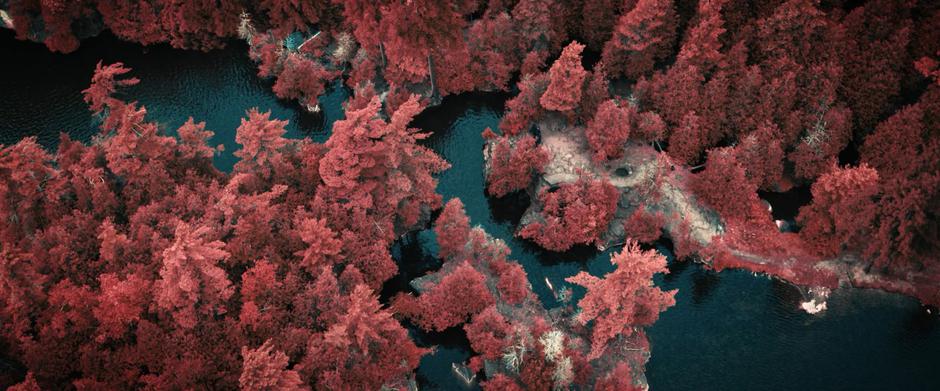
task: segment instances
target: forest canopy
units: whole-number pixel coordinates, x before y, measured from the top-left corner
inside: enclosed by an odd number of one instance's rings
[[[679,256],[715,269],[744,268],[810,287],[835,288],[845,283],[900,292],[940,306],[940,3],[930,1],[712,0],[307,1],[113,0],[46,1],[0,0],[4,26],[59,53],[78,50],[81,40],[107,30],[120,39],[145,45],[168,44],[181,49],[211,50],[237,39],[246,40],[259,77],[272,80],[273,93],[315,112],[327,86],[340,81],[353,92],[326,142],[285,138],[287,122],[260,108],[247,108],[235,135],[238,162],[230,173],[217,170],[212,161],[220,146],[208,145],[214,132],[192,117],[170,136],[141,105],[118,92],[140,81],[122,63],[99,63],[83,96],[101,131],[89,141],[62,136],[57,151],[44,150],[32,136],[0,150],[0,355],[22,365],[23,374],[0,377],[0,385],[25,389],[413,389],[418,361],[431,350],[418,345],[412,333],[456,331],[466,336],[474,355],[465,364],[487,390],[536,389],[647,389],[643,372],[650,346],[644,331],[676,300],[652,283],[653,274],[667,272],[664,257],[642,246],[668,237]],[[472,91],[500,91],[509,94],[499,125],[483,130],[487,196],[498,198],[525,193],[532,202],[514,234],[554,253],[590,244],[601,249],[624,246],[611,254],[612,271],[600,277],[583,272],[566,279],[579,298],[561,297],[562,307],[547,310],[533,292],[525,268],[510,259],[509,247],[472,224],[460,199],[445,200],[437,191],[437,176],[451,165],[422,142],[429,134],[412,126],[413,118],[445,97]],[[380,300],[380,294],[401,268],[389,249],[401,237],[432,227],[441,267],[411,281],[410,289]],[[803,188],[813,196],[791,221],[775,220],[760,195]]]

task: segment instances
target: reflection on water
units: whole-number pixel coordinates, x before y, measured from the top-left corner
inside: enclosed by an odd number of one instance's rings
[[[692,299],[695,304],[703,304],[720,282],[719,274],[713,271],[698,269],[693,272],[692,281]]]
[[[828,311],[815,317],[798,310],[801,293],[790,285],[742,271],[705,272],[699,265],[673,262],[669,243],[665,241],[655,247],[670,259],[669,274],[656,276],[656,283],[665,289],[678,289],[676,306],[663,313],[659,322],[649,330],[653,356],[645,369],[653,390],[796,389],[940,389],[940,374],[935,367],[940,354],[940,332],[936,315],[928,315],[914,299],[875,291],[843,289],[833,292]],[[66,55],[50,54],[40,45],[12,40],[13,33],[3,30],[0,35],[11,76],[1,79],[0,143],[9,144],[27,135],[37,135],[44,146],[54,146],[61,130],[85,141],[97,130],[80,96],[98,60],[124,61],[142,81],[123,95],[147,105],[151,118],[173,131],[191,115],[217,133],[212,142],[226,144],[226,152],[215,160],[221,168],[231,168],[235,129],[248,107],[271,110],[274,118],[289,119],[288,136],[325,140],[333,121],[342,117],[341,104],[348,92],[337,87],[321,100],[325,115],[324,128],[320,129],[320,119],[304,112],[296,104],[279,100],[270,92],[269,83],[256,78],[253,64],[246,58],[244,44],[235,42],[227,49],[205,53],[176,51],[159,45],[146,51],[106,36],[88,40],[77,53]],[[564,285],[564,279],[584,269],[598,276],[611,271],[610,251],[600,252],[586,246],[561,254],[548,252],[512,236],[528,199],[521,193],[498,201],[484,196],[481,130],[497,127],[505,96],[497,94],[467,94],[445,99],[444,103],[421,114],[412,124],[435,133],[424,143],[444,156],[454,167],[441,175],[438,190],[446,199],[461,197],[471,221],[507,243],[514,259],[524,265],[535,292],[547,307],[559,306],[545,284],[547,278],[556,288]],[[412,335],[423,346],[438,346],[422,360],[417,376],[422,390],[462,390],[467,386],[454,375],[451,365],[469,359],[468,343],[460,327],[440,333],[423,333],[411,328]],[[382,300],[397,292],[408,291],[410,279],[439,267],[432,230],[407,236],[392,249],[402,274],[385,285]],[[792,217],[802,200],[780,208],[781,217]]]

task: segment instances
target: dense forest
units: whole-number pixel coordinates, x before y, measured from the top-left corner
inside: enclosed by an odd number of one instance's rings
[[[486,390],[647,389],[643,372],[650,348],[644,331],[674,302],[673,293],[654,286],[652,275],[666,271],[666,259],[645,245],[669,239],[680,258],[716,269],[741,268],[771,275],[816,292],[807,312],[822,310],[827,292],[840,286],[877,288],[914,296],[927,305],[940,304],[940,3],[929,1],[567,0],[411,1],[0,0],[0,23],[56,52],[75,52],[83,39],[107,30],[126,41],[208,51],[237,39],[247,40],[260,77],[273,79],[274,93],[318,112],[318,97],[338,80],[354,91],[326,143],[284,138],[286,123],[257,108],[247,111],[236,133],[238,163],[230,173],[213,167],[212,131],[193,118],[169,136],[123,88],[140,82],[125,65],[99,63],[83,96],[101,129],[89,143],[62,136],[57,152],[44,150],[32,137],[0,149],[0,355],[25,369],[0,377],[0,384],[15,389],[415,389],[414,369],[428,349],[417,346],[406,327],[430,331],[463,330],[474,353],[465,368]],[[414,117],[446,96],[473,91],[505,91],[511,95],[498,128],[484,130],[487,192],[497,198],[526,192],[531,200],[516,235],[557,253],[581,246],[615,248],[612,272],[600,277],[583,272],[567,279],[579,300],[565,286],[556,292],[564,306],[546,310],[505,244],[470,222],[459,199],[442,202],[435,176],[450,164],[419,142],[429,136],[410,125]],[[389,249],[396,240],[428,226],[434,230],[442,267],[411,282],[413,289],[380,301],[382,287],[399,273]],[[791,221],[775,219],[761,195],[803,188],[813,196]]]

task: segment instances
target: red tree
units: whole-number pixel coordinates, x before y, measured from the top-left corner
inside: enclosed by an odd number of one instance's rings
[[[210,232],[209,227],[198,227],[194,229],[188,224],[181,222],[176,229],[174,244],[163,251],[163,266],[160,272],[160,279],[156,281],[155,290],[157,294],[156,301],[160,308],[169,312],[182,328],[191,328],[196,326],[199,315],[214,316],[226,312],[225,303],[234,292],[224,270],[216,264],[230,255],[222,249],[224,243],[217,240],[207,242],[206,237]]]
[[[925,77],[929,79],[933,79],[935,83],[940,84],[940,62],[930,57],[924,56],[915,62],[915,68]],[[936,56],[940,56],[940,52],[938,52]]]
[[[320,19],[320,15],[329,5],[327,0],[320,1],[298,2],[286,0],[259,0],[258,7],[266,13],[268,17],[268,21],[275,27],[273,30],[278,37],[285,37],[295,31],[306,31],[311,25],[315,25]]]
[[[688,111],[682,119],[681,125],[673,131],[669,139],[669,155],[682,162],[690,164],[696,163],[699,159],[703,151],[707,146],[705,131],[703,128],[701,117],[693,111]]]
[[[697,15],[698,23],[687,31],[686,36],[681,46],[677,59],[677,66],[693,65],[707,74],[722,64],[723,55],[720,51],[722,46],[720,38],[725,31],[721,11],[723,4],[726,0],[708,0],[699,2]]]
[[[470,231],[469,220],[464,211],[463,203],[458,198],[454,198],[446,204],[441,214],[435,223],[434,229],[440,249],[439,256],[445,259],[459,254],[468,240]]]
[[[582,9],[581,22],[581,35],[585,37],[586,44],[593,50],[600,50],[605,42],[609,40],[618,14],[621,9],[630,7],[624,7],[624,1],[618,0],[601,0],[585,2]]]
[[[213,149],[207,145],[208,140],[214,135],[214,132],[205,129],[205,122],[196,123],[191,116],[177,131],[180,140],[179,149],[183,159],[199,161],[200,160],[204,162],[211,161],[217,151],[221,151],[223,148],[222,144]]]
[[[552,251],[564,251],[576,244],[595,243],[606,230],[617,208],[620,192],[606,180],[600,179],[592,180],[582,176],[577,182],[564,184],[554,190],[544,190],[538,195],[542,210],[538,219],[522,227],[517,233],[520,237],[533,240],[541,246]]]
[[[322,214],[341,235],[345,259],[364,272],[370,286],[377,288],[386,280],[395,275],[397,269],[387,250],[388,245],[400,234],[414,227],[429,215],[430,210],[440,207],[441,197],[435,192],[436,180],[432,175],[449,167],[437,154],[416,143],[427,135],[407,126],[421,109],[417,96],[413,96],[394,112],[388,122],[377,117],[381,102],[376,96],[364,108],[347,110],[345,120],[335,122],[332,135],[325,145],[329,149],[317,165],[322,182],[318,187],[315,204]]]
[[[701,107],[704,101],[704,91],[705,77],[699,68],[694,66],[672,66],[664,73],[655,73],[651,79],[640,79],[635,88],[637,96],[643,101],[652,106],[665,122],[674,127],[680,126],[684,116],[691,110]]]
[[[486,277],[465,261],[445,275],[438,283],[424,285],[422,294],[416,298],[410,295],[401,294],[394,299],[393,306],[399,312],[413,320],[420,327],[427,330],[443,331],[448,328],[464,323],[472,316],[479,313],[490,305],[494,304],[495,300],[487,288],[485,282]]]
[[[440,207],[441,197],[435,193],[436,180],[431,175],[449,167],[447,163],[432,151],[415,143],[423,138],[427,135],[407,126],[422,108],[416,96],[412,96],[395,111],[388,122],[375,118],[381,105],[377,96],[362,110],[347,111],[346,119],[335,123],[333,133],[326,145],[329,149],[319,167],[324,184],[320,189],[328,199],[345,202],[347,209],[364,209],[367,213],[375,215],[379,221],[391,223],[394,218],[404,228],[412,227],[418,222],[422,209]]]
[[[844,107],[835,107],[831,109],[826,108],[823,112],[816,114],[815,119],[802,137],[795,150],[789,154],[788,159],[796,164],[795,171],[798,177],[812,179],[817,177],[838,161],[838,156],[842,149],[846,146],[851,135],[851,111]]]
[[[281,164],[282,155],[280,150],[289,144],[284,137],[287,121],[282,120],[270,119],[270,111],[262,113],[255,108],[247,111],[248,119],[242,119],[241,124],[236,132],[235,141],[242,145],[242,149],[234,152],[235,156],[241,159],[235,166],[235,172],[255,173],[263,177],[269,176],[272,172],[272,165]]]
[[[607,74],[602,65],[597,65],[594,69],[582,95],[582,100],[578,109],[579,119],[582,123],[587,123],[595,116],[599,106],[611,97],[609,89],[609,82]]]
[[[636,126],[633,129],[632,133],[636,139],[651,142],[663,139],[666,133],[666,125],[660,116],[660,115],[654,112],[643,112],[638,115]]]
[[[722,218],[753,222],[770,222],[770,217],[758,199],[756,185],[748,179],[745,170],[738,162],[733,150],[729,148],[717,148],[709,151],[704,171],[694,176],[691,181],[691,186],[697,197],[706,205],[714,209]]]
[[[327,70],[320,64],[299,54],[289,53],[283,63],[281,72],[277,75],[273,90],[279,98],[288,99],[301,99],[301,103],[309,107],[316,107],[318,103],[318,97],[325,91],[327,83],[338,76],[339,72]]]
[[[282,40],[277,39],[274,34],[257,34],[251,37],[250,42],[249,57],[258,63],[258,76],[265,77],[276,77],[282,69],[283,64],[283,60],[286,56],[286,49]]]
[[[470,74],[475,75],[477,85],[474,89],[506,89],[513,73],[517,70],[520,62],[517,54],[518,38],[511,18],[506,12],[498,12],[478,20],[468,29],[467,44],[470,56]]]
[[[187,2],[178,2],[163,0],[144,2],[129,2],[118,0],[100,0],[96,6],[104,23],[114,34],[123,39],[147,45],[155,43],[167,42],[177,48],[207,50],[224,46],[224,38],[232,37],[236,35],[240,20],[241,7],[233,3],[220,3],[210,0],[203,0]]]
[[[113,173],[122,177],[127,181],[122,190],[127,200],[127,208],[132,211],[138,207],[145,205],[151,200],[160,198],[163,194],[172,191],[173,174],[185,175],[168,164],[173,156],[176,143],[174,138],[160,135],[157,124],[145,121],[146,108],[137,108],[134,104],[122,105],[122,109],[109,115],[102,126],[102,130],[113,124],[114,136],[104,141],[108,144],[105,154],[109,168]],[[176,169],[185,169],[185,165],[176,167]]]
[[[497,197],[501,197],[513,191],[524,189],[530,184],[534,175],[542,172],[549,159],[548,152],[541,146],[536,144],[535,138],[528,134],[512,138],[506,135],[499,137],[492,143],[488,161],[489,167],[486,178],[487,184],[487,193]]]
[[[918,103],[903,108],[877,126],[874,132],[866,138],[861,150],[861,160],[876,170],[881,180],[882,197],[878,204],[877,231],[869,243],[867,253],[876,258],[875,266],[882,268],[901,269],[920,264],[923,256],[932,252],[937,246],[936,240],[931,238],[932,232],[937,232],[937,217],[940,213],[934,201],[940,193],[940,179],[936,174],[940,160],[940,138],[936,137],[935,126],[940,110],[940,87],[933,85],[922,96]]]
[[[890,101],[900,93],[902,69],[911,61],[907,48],[910,41],[911,29],[910,11],[911,3],[891,0],[880,0],[870,2],[851,11],[843,20],[846,30],[846,47],[843,62],[845,69],[840,91],[845,98],[854,115],[855,122],[863,129],[873,128],[879,117],[891,108]]]
[[[480,384],[483,390],[488,391],[521,391],[523,390],[515,380],[503,374],[497,374],[496,376]]]
[[[94,3],[90,1],[13,1],[6,5],[6,10],[13,23],[9,28],[15,29],[18,39],[30,39],[43,42],[49,50],[67,53],[76,50],[79,46],[79,40],[72,28],[72,23],[80,20],[85,16],[93,13]]]
[[[341,241],[337,239],[337,234],[328,227],[326,221],[321,219],[309,219],[300,224],[300,235],[302,239],[308,246],[306,250],[296,253],[303,257],[301,264],[306,270],[312,274],[319,272],[323,266],[332,266],[331,260],[340,253],[342,246]]]
[[[869,235],[875,216],[875,197],[879,194],[878,172],[865,165],[853,168],[836,168],[818,178],[811,188],[813,199],[812,204],[802,207],[796,221],[803,225],[800,235],[820,253],[827,256],[836,256],[843,246],[856,251],[869,239]]]
[[[601,391],[638,391],[644,389],[633,381],[633,372],[628,364],[622,362],[618,362],[610,373],[605,377],[597,382],[594,390]]]
[[[496,287],[501,300],[513,305],[520,304],[530,295],[531,290],[527,276],[522,266],[516,263],[508,263],[508,265],[501,270],[498,276],[498,280]]]
[[[674,297],[675,291],[663,291],[651,284],[654,273],[665,272],[666,258],[652,250],[641,250],[636,242],[629,241],[622,252],[613,255],[611,261],[617,269],[601,278],[582,272],[565,280],[586,287],[587,293],[578,304],[582,311],[578,316],[578,321],[585,325],[593,320],[590,359],[595,359],[601,356],[613,340],[621,336],[631,336],[636,328],[652,325],[658,318],[660,313],[675,303]]]
[[[256,349],[250,349],[242,347],[243,366],[239,384],[242,389],[259,390],[272,390],[289,391],[310,390],[303,383],[300,376],[296,371],[286,369],[288,365],[288,356],[282,352],[274,350],[274,347],[270,340]]]
[[[614,76],[624,75],[634,80],[652,70],[655,61],[664,58],[669,55],[675,40],[677,25],[673,1],[669,0],[638,0],[633,8],[619,17],[614,28],[613,35],[604,47],[602,57],[606,69]]]
[[[198,49],[217,48],[237,34],[250,39],[261,77],[274,77],[275,94],[313,106],[328,81],[340,76],[356,91],[327,145],[284,138],[285,122],[251,110],[235,137],[242,146],[234,175],[216,171],[206,125],[190,119],[170,138],[141,106],[121,100],[118,89],[138,83],[121,64],[99,65],[83,98],[103,121],[100,135],[89,145],[62,137],[57,154],[47,153],[31,138],[0,150],[0,321],[6,355],[29,370],[19,389],[246,388],[400,389],[408,386],[421,353],[373,295],[398,270],[388,248],[402,234],[425,225],[441,203],[434,176],[448,165],[417,142],[426,136],[407,126],[426,103],[460,91],[502,89],[520,71],[519,94],[507,102],[499,139],[488,131],[488,191],[496,196],[527,187],[549,159],[528,130],[552,123],[553,110],[586,127],[585,138],[597,162],[620,158],[626,138],[649,142],[667,140],[672,157],[694,165],[710,146],[731,145],[710,151],[704,172],[690,175],[679,169],[676,184],[722,216],[724,233],[703,250],[688,221],[680,221],[673,234],[679,256],[700,249],[719,265],[737,262],[719,257],[747,251],[769,261],[760,266],[785,276],[800,276],[815,259],[796,244],[830,257],[863,250],[861,266],[873,258],[871,277],[855,275],[855,283],[883,284],[932,299],[936,269],[940,144],[935,130],[940,116],[937,9],[905,0],[873,0],[860,5],[802,0],[767,2],[704,0],[696,3],[662,0],[592,1],[298,1],[34,0],[3,2],[18,38],[41,41],[53,51],[74,51],[81,37],[107,29],[123,40]],[[508,247],[470,226],[457,200],[450,202],[435,225],[445,267],[422,279],[421,296],[395,298],[394,307],[423,327],[436,330],[464,323],[474,351],[471,368],[480,370],[484,358],[498,364],[523,348],[527,353],[484,384],[486,389],[563,388],[632,389],[641,367],[645,338],[636,326],[650,323],[671,297],[648,284],[661,262],[639,261],[635,244],[615,256],[616,270],[603,280],[582,274],[571,279],[589,286],[579,326],[541,310],[522,266],[507,260]],[[605,180],[584,180],[545,191],[518,233],[552,250],[607,239],[620,194]],[[800,235],[777,233],[755,190],[780,191],[793,184],[812,184],[813,202],[800,211]],[[654,241],[666,223],[653,204],[639,207],[625,222],[626,235]],[[575,35],[603,53],[589,80],[581,62],[582,45],[569,41]],[[834,168],[847,144],[860,145],[860,167]],[[319,33],[297,50],[282,38],[295,31]],[[639,79],[626,98],[623,84],[609,78]],[[553,350],[542,338],[564,332]],[[677,26],[684,26],[682,45],[674,46]],[[590,353],[582,331],[593,331]],[[601,351],[609,358],[588,362]]]
[[[506,320],[497,310],[495,306],[490,306],[472,318],[472,321],[464,326],[467,336],[474,351],[480,353],[485,359],[492,360],[500,359],[506,347],[510,342],[510,338],[512,335],[512,327]]]
[[[25,365],[42,388],[118,389],[135,388],[184,389],[204,387],[226,389],[245,387],[269,385],[376,389],[385,386],[397,389],[409,383],[422,351],[411,344],[406,331],[383,310],[367,284],[377,287],[395,273],[389,250],[390,242],[429,214],[439,201],[432,173],[446,165],[429,150],[416,146],[417,135],[406,127],[420,107],[415,100],[407,102],[388,120],[376,120],[374,129],[354,122],[337,125],[333,154],[362,157],[364,172],[352,178],[351,192],[365,191],[374,203],[369,207],[348,204],[348,193],[325,184],[338,178],[330,170],[327,147],[304,140],[284,139],[284,123],[252,110],[235,136],[244,145],[234,174],[221,173],[212,167],[213,149],[205,144],[211,133],[200,123],[188,121],[178,130],[179,140],[161,135],[157,124],[146,121],[146,110],[112,97],[114,81],[99,75],[89,93],[104,111],[103,134],[89,146],[63,137],[57,155],[48,155],[31,138],[0,150],[0,220],[11,223],[0,226],[0,328],[12,358]],[[370,121],[378,115],[377,105],[360,114]],[[240,349],[271,340],[270,345],[239,354]],[[376,183],[393,183],[392,194],[377,188]],[[373,142],[360,151],[353,148],[360,142]],[[118,68],[100,66],[99,74]]]
[[[119,62],[104,66],[100,60],[96,66],[91,84],[88,89],[83,90],[84,100],[88,103],[91,110],[96,113],[101,113],[104,109],[115,110],[115,107],[121,105],[121,101],[113,97],[118,87],[122,87],[135,85],[139,83],[139,79],[135,78],[130,78],[119,80],[116,78],[131,71],[131,68],[126,68]]]
[[[383,33],[378,36],[383,42],[389,66],[385,74],[394,83],[417,83],[430,76],[432,69],[430,57],[438,52],[460,51],[465,44],[462,38],[462,32],[466,23],[455,4],[448,1],[418,0],[404,3],[390,2],[381,7],[381,28]],[[361,42],[365,41],[357,35]]]
[[[620,107],[616,101],[608,100],[600,104],[596,113],[585,129],[585,135],[593,152],[593,159],[595,163],[602,163],[608,160],[618,159],[623,156],[624,145],[631,132],[631,121],[635,120],[636,110],[633,106]]]
[[[28,372],[24,381],[8,388],[7,391],[41,391],[41,389],[35,378],[34,374],[32,372]]]
[[[6,243],[13,243],[40,227],[42,214],[40,201],[44,179],[53,175],[54,171],[48,167],[47,162],[53,158],[36,143],[35,136],[25,139],[13,146],[4,148],[0,154],[0,210],[0,214],[6,217],[11,224],[3,224],[0,228],[0,238]]]
[[[119,339],[124,336],[125,332],[140,319],[151,299],[151,288],[152,282],[138,275],[131,275],[122,280],[113,274],[102,274],[99,278],[101,286],[97,305],[92,312],[99,323],[99,334],[96,341],[105,342],[109,339]]]
[[[551,390],[554,385],[554,378],[555,368],[553,364],[549,362],[544,358],[545,354],[541,346],[536,346],[532,354],[526,355],[521,366],[519,373],[520,380],[526,390]]]
[[[748,179],[764,190],[775,190],[781,183],[784,176],[784,152],[777,127],[771,124],[764,123],[753,132],[743,137],[734,152],[738,161],[744,168]]]
[[[546,109],[563,112],[568,112],[575,109],[581,101],[582,90],[587,73],[581,64],[581,53],[585,46],[573,40],[563,51],[561,55],[553,64],[549,71],[550,81],[546,91],[540,96],[540,105]]]
[[[388,311],[381,309],[377,297],[365,286],[357,285],[349,296],[346,312],[324,332],[317,334],[310,339],[305,358],[296,370],[312,379],[317,388],[330,389],[379,389],[383,387],[399,388],[405,386],[405,381],[412,373],[424,351],[414,345],[405,329],[393,319]]]
[[[500,121],[499,128],[504,134],[511,136],[519,135],[523,132],[528,131],[533,122],[543,114],[544,107],[540,104],[540,98],[546,90],[549,84],[548,75],[543,73],[537,74],[524,74],[518,84],[519,94],[506,102],[506,113]]]
[[[290,306],[292,297],[293,283],[299,277],[291,273],[283,278],[277,278],[277,266],[265,260],[260,260],[241,275],[241,310],[238,316],[240,325],[250,332],[250,335],[265,339],[271,338],[284,328],[289,326]],[[339,295],[338,291],[323,288],[322,284],[332,286],[327,283],[336,284],[335,278],[328,267],[324,267],[319,270],[314,284],[316,288],[310,290],[318,294]],[[334,320],[335,313],[324,311],[316,317],[318,321],[323,322]],[[316,304],[310,306],[321,310],[325,309]]]
[[[663,213],[659,212],[654,213],[647,211],[645,206],[641,205],[636,210],[624,223],[624,229],[627,238],[632,239],[641,243],[651,243],[657,240],[662,234],[662,230],[665,226],[667,221]]]

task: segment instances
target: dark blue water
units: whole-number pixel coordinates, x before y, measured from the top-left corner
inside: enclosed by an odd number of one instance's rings
[[[799,310],[800,293],[789,285],[741,271],[709,272],[696,265],[672,262],[668,275],[656,277],[663,289],[678,289],[676,306],[663,313],[659,322],[649,330],[653,355],[646,369],[653,390],[795,389],[902,390],[940,390],[940,322],[911,298],[874,291],[844,289],[834,292],[827,312],[813,317]],[[326,118],[305,114],[298,105],[274,98],[268,82],[258,80],[243,44],[233,43],[228,49],[206,53],[177,51],[164,46],[145,49],[104,36],[85,41],[78,52],[67,55],[50,54],[40,45],[14,41],[12,32],[0,31],[0,41],[7,71],[0,82],[0,143],[9,144],[27,135],[37,135],[43,145],[53,148],[61,130],[83,140],[95,132],[95,124],[80,97],[98,60],[124,61],[142,81],[124,94],[147,106],[151,117],[172,131],[191,115],[217,133],[213,141],[226,144],[226,153],[215,160],[221,169],[231,168],[235,129],[248,107],[272,110],[272,117],[290,120],[288,136],[326,139],[332,121],[343,116],[340,104],[348,94],[343,88],[334,88],[322,100]],[[497,94],[472,94],[447,98],[441,106],[427,110],[413,124],[436,133],[425,143],[449,160],[454,167],[441,175],[438,189],[445,199],[460,197],[473,223],[507,242],[514,258],[525,267],[535,291],[547,307],[558,305],[545,283],[546,277],[558,288],[565,278],[585,269],[598,275],[610,271],[609,254],[582,247],[564,254],[548,253],[512,236],[528,199],[519,195],[496,201],[484,196],[480,131],[497,125],[505,97]],[[420,343],[439,347],[422,361],[417,376],[423,390],[467,389],[451,372],[451,362],[463,362],[470,356],[464,336],[456,329],[442,334],[414,334]],[[393,250],[406,275],[387,284],[391,288],[404,286],[412,274],[434,266],[434,235],[425,231],[400,242]]]

